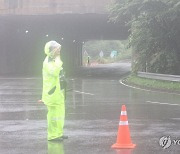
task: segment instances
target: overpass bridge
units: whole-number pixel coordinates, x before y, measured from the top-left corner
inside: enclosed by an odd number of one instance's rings
[[[45,43],[51,40],[56,40],[62,44],[62,58],[64,62],[65,68],[68,73],[73,73],[82,63],[82,49],[83,43],[89,40],[117,40],[126,39],[128,36],[128,28],[119,23],[112,23],[108,22],[108,13],[107,8],[111,1],[111,0],[47,0],[0,0],[0,54],[0,75],[41,75],[42,62],[45,56],[43,50]]]

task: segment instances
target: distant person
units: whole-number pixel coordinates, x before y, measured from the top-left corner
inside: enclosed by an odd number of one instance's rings
[[[88,56],[87,61],[87,65],[90,66],[90,56]]]
[[[45,54],[47,55],[43,63],[43,67],[42,71],[43,77],[43,83],[42,102],[46,105],[48,110],[47,119],[48,127],[47,132],[48,130],[48,136],[47,134],[48,141],[63,141],[63,139],[67,139],[68,137],[64,135],[63,126],[64,128],[65,110],[64,90],[60,82],[59,75],[62,70],[63,72],[63,66],[62,68],[63,63],[61,60],[60,55],[61,45],[55,41],[51,41],[46,43],[44,50],[45,50]]]

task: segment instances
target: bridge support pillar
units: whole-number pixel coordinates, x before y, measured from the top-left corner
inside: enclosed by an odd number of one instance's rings
[[[60,44],[62,44],[62,58],[64,65],[65,70],[67,74],[68,75],[75,74],[77,69],[82,65],[82,42],[80,41],[64,41]]]

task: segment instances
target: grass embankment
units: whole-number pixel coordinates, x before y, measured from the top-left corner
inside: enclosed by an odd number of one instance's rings
[[[125,82],[123,83],[127,83],[126,84],[135,86],[140,87],[146,89],[157,90],[171,92],[180,93],[180,82],[163,81],[161,80],[148,79],[135,76],[131,75],[123,81]]]

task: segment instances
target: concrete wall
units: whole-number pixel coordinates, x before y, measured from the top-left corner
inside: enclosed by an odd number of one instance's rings
[[[76,13],[80,14],[89,13],[107,13],[107,5],[113,0],[0,0],[0,14],[6,14],[29,15],[38,15],[57,14]]]

